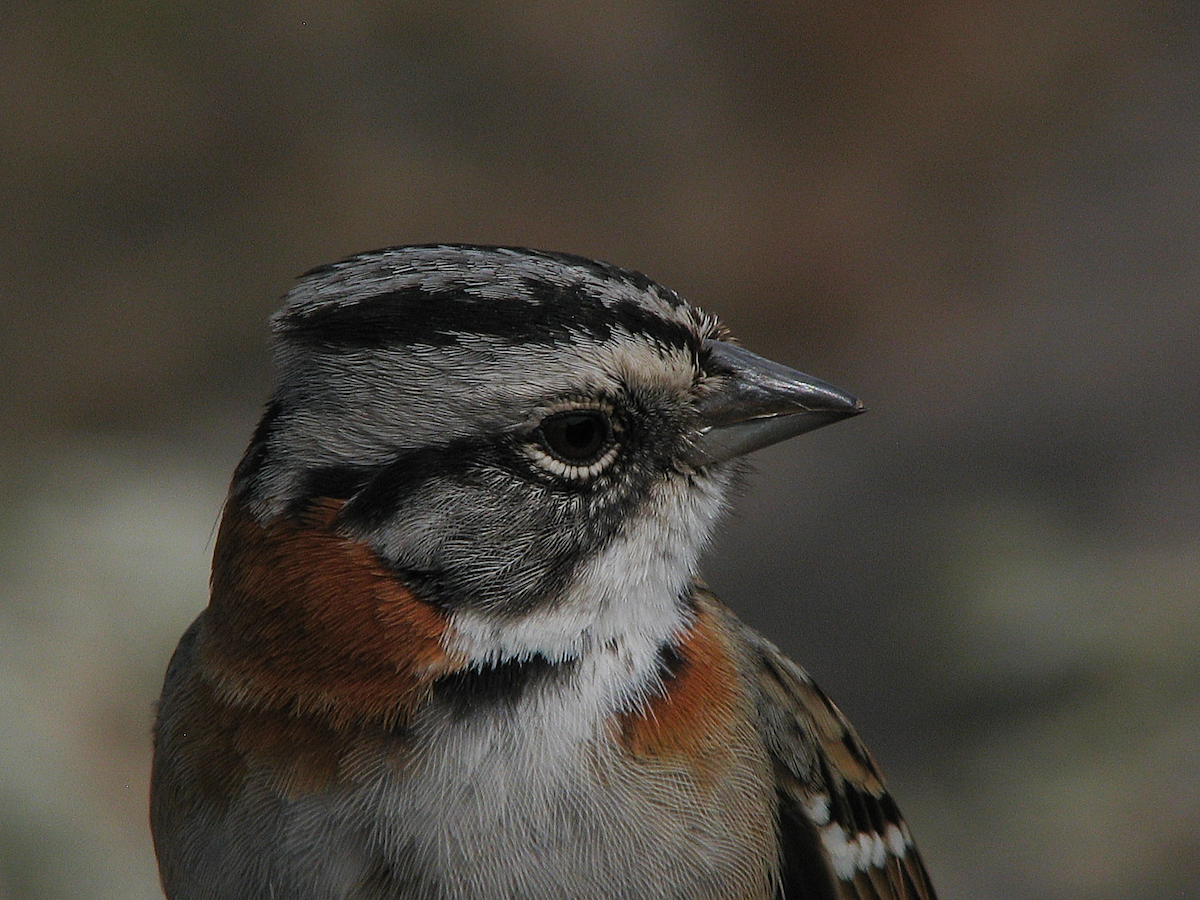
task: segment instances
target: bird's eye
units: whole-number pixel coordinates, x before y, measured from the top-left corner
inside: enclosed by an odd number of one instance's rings
[[[611,445],[613,441],[612,427],[608,416],[601,410],[572,410],[549,416],[539,425],[543,444],[550,453],[566,464],[574,466],[585,466],[597,461]]]
[[[574,406],[545,416],[537,426],[528,442],[524,444],[526,454],[553,475],[575,481],[585,481],[599,474],[616,458],[619,449],[621,428],[612,413],[612,408],[606,404],[597,406]]]

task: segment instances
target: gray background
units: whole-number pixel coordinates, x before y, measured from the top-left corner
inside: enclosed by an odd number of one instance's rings
[[[721,595],[808,667],[849,713],[884,765],[945,898],[1170,898],[1200,896],[1200,355],[1200,19],[1192,2],[759,2],[207,3],[93,2],[7,4],[0,13],[0,774],[0,898],[150,898],[157,892],[145,816],[151,709],[173,642],[205,602],[208,557],[224,488],[269,389],[266,318],[298,272],[358,250],[432,240],[514,243],[587,254],[641,270],[723,317],[749,347],[858,392],[871,414],[757,455],[757,471],[705,564]]]

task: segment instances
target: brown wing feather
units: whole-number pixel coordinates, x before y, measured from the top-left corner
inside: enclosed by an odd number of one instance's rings
[[[781,854],[781,883],[778,900],[935,900],[935,892],[910,833],[871,756],[841,712],[807,674],[761,636],[739,623],[755,675],[760,733],[775,765]]]

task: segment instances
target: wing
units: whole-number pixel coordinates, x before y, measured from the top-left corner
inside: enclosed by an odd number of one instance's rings
[[[781,852],[781,900],[935,900],[935,892],[908,829],[869,754],[844,716],[807,674],[761,636],[741,624],[755,674],[760,732],[775,765]]]

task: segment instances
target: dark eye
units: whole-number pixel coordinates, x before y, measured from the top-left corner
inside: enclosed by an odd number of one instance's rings
[[[591,464],[601,458],[614,442],[612,426],[608,416],[603,410],[572,410],[552,415],[543,420],[539,428],[543,445],[555,457],[565,463],[576,466]]]

